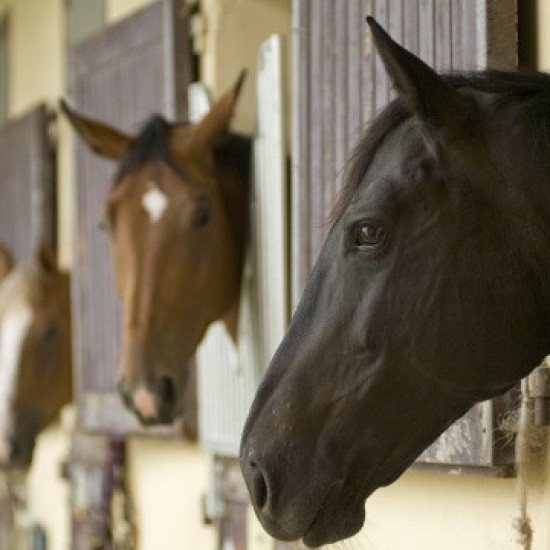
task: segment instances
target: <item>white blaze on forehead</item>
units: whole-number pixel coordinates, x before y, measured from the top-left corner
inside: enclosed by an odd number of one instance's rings
[[[23,344],[30,325],[32,320],[32,312],[30,306],[23,305],[7,312],[0,325],[0,419],[13,395]]]
[[[10,449],[7,440],[11,420],[10,415],[11,404],[16,387],[22,348],[32,320],[32,312],[30,307],[25,305],[20,306],[6,312],[0,326],[0,463],[9,460]]]
[[[152,184],[150,189],[142,196],[142,205],[149,215],[153,223],[157,222],[162,216],[168,204],[168,199],[164,193],[154,184]]]

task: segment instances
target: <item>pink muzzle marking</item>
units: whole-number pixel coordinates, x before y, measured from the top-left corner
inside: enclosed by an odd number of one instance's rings
[[[133,402],[135,410],[144,418],[157,418],[157,413],[156,400],[154,395],[146,389],[141,387],[134,392],[133,397]]]

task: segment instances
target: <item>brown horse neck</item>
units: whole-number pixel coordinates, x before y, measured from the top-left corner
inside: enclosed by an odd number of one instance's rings
[[[240,267],[239,282],[241,279],[245,258],[249,226],[249,202],[251,178],[251,153],[252,141],[251,137],[230,133],[221,147],[216,150],[215,155],[216,166],[220,175],[221,189],[223,200],[228,212],[228,217],[232,233],[235,237],[235,242],[237,255],[236,259]],[[236,342],[239,308],[239,284],[234,301],[223,319],[227,329],[232,338]]]

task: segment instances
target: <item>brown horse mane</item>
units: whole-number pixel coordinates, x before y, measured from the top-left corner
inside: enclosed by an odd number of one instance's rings
[[[171,129],[188,126],[189,122],[185,121],[170,123],[161,115],[155,114],[144,124],[138,134],[132,141],[118,169],[114,180],[116,185],[130,173],[146,163],[152,161],[162,161],[172,168],[175,172],[184,176],[182,167],[176,165],[171,157],[169,143]],[[226,169],[232,170],[243,181],[249,181],[250,137],[229,132],[223,140],[216,147],[214,151],[214,157],[217,164]]]
[[[509,121],[513,124],[524,123],[529,125],[530,131],[527,137],[533,139],[533,146],[550,147],[550,74],[524,70],[513,72],[488,70],[475,72],[443,75],[444,79],[456,88],[464,88],[496,95],[491,104],[496,108],[514,102],[524,102],[520,115],[516,119]],[[368,124],[368,129],[355,147],[344,171],[344,184],[336,202],[329,216],[330,223],[338,220],[348,205],[361,182],[378,148],[386,136],[410,116],[398,99],[389,103],[387,107]]]

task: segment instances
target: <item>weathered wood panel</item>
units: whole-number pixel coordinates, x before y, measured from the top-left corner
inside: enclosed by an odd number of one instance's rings
[[[12,251],[16,262],[29,258],[34,252],[40,240],[44,239],[55,245],[55,209],[54,150],[48,131],[50,120],[46,107],[42,105],[23,116],[9,121],[0,127],[0,241],[6,244]]]
[[[157,2],[119,23],[97,34],[73,48],[70,53],[69,75],[70,95],[75,107],[88,115],[134,134],[151,114],[160,112],[172,117],[176,108],[176,98],[182,98],[182,92],[176,89],[175,82],[183,84],[181,75],[176,77],[174,48],[180,50],[177,57],[181,64],[189,51],[187,38],[187,21],[180,0]],[[73,280],[74,354],[76,393],[82,427],[89,430],[118,434],[139,429],[136,420],[123,406],[116,393],[116,368],[120,345],[121,309],[115,290],[106,236],[98,229],[103,213],[103,203],[111,187],[115,164],[101,159],[90,152],[80,140],[76,140],[75,154],[77,197],[77,254]],[[178,114],[184,117],[187,112],[186,106],[177,105]],[[183,76],[189,78],[189,69]],[[172,41],[177,35],[178,43]]]
[[[295,69],[293,198],[292,257],[293,304],[296,305],[328,230],[327,217],[341,183],[341,176],[356,141],[368,122],[385,107],[392,96],[391,85],[380,58],[375,53],[365,20],[366,15],[374,15],[393,37],[438,70],[447,71],[479,69],[488,66],[514,66],[517,51],[515,18],[516,4],[514,0],[497,1],[437,0],[325,0],[294,0]],[[487,404],[478,405],[422,456],[422,463],[443,464],[471,468],[509,463],[512,455],[495,430],[500,414],[509,406],[510,397]]]

